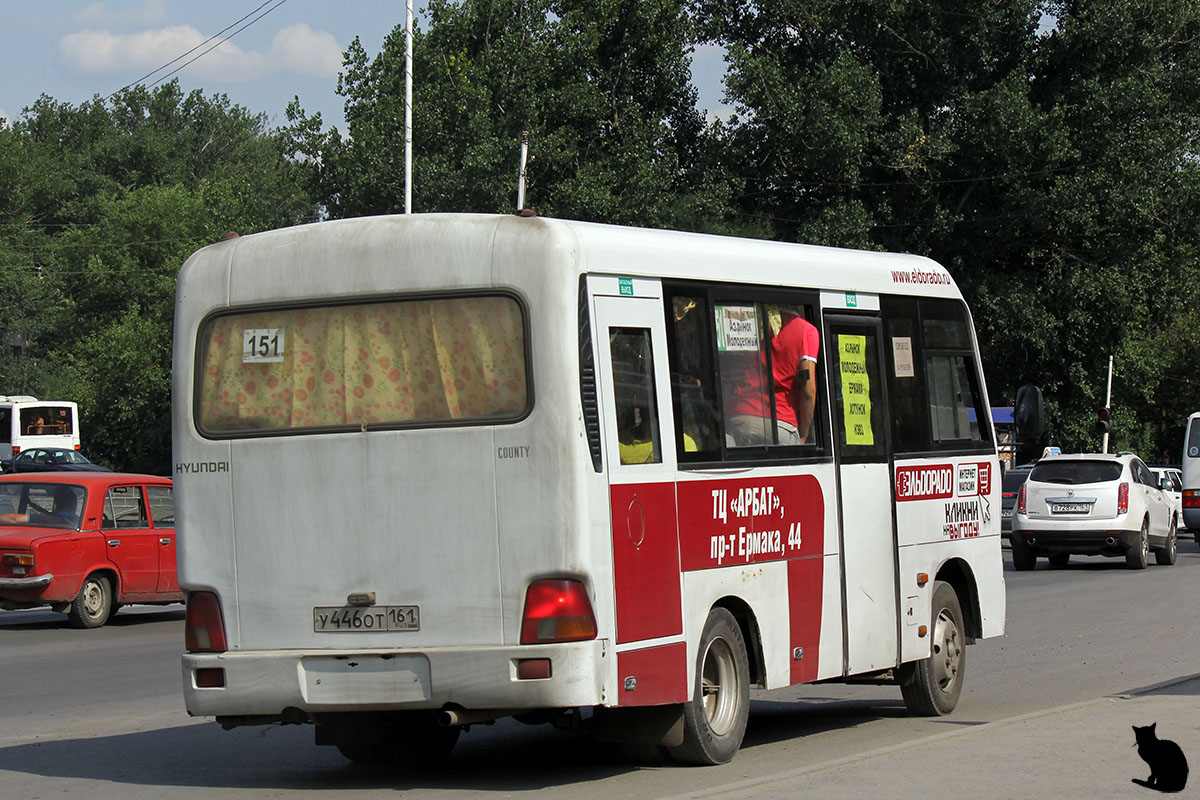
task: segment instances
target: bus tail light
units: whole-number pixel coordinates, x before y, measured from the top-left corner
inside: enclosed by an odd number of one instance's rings
[[[1117,503],[1117,514],[1124,514],[1128,512],[1129,498],[1129,484],[1124,482],[1119,485]]]
[[[185,647],[188,652],[223,652],[227,650],[226,639],[219,599],[215,593],[206,591],[188,593],[186,604],[185,635]]]
[[[595,618],[585,586],[580,581],[561,579],[535,580],[527,589],[521,628],[521,644],[530,644],[587,640],[596,638],[597,628]]]
[[[1182,492],[1182,506],[1186,508],[1200,508],[1200,489],[1187,489]]]
[[[1027,514],[1026,505],[1026,488],[1023,483],[1018,492],[1016,507],[1016,513],[1023,514]]]

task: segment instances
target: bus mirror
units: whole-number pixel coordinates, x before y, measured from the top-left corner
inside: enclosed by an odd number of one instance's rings
[[[1032,441],[1040,439],[1044,431],[1044,417],[1042,392],[1038,386],[1026,385],[1019,388],[1017,392],[1014,407],[1014,420],[1016,432],[1017,441]]]

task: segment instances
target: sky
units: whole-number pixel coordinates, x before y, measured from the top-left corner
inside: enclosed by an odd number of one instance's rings
[[[295,96],[308,114],[319,112],[325,125],[345,130],[341,97],[335,92],[344,49],[357,35],[369,56],[377,54],[387,33],[405,20],[405,0],[100,0],[0,0],[0,42],[5,62],[0,74],[0,117],[15,119],[43,93],[59,102],[77,105],[98,95],[104,98],[130,84],[177,78],[184,92],[199,88],[207,95],[219,93],[254,113],[265,113],[271,126],[286,125],[285,107]],[[711,116],[729,113],[721,104],[722,52],[715,47],[702,47],[693,54],[693,81],[700,94],[699,106]],[[418,27],[424,3],[416,0]]]

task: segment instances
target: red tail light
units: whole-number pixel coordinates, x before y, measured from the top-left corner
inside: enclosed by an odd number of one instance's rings
[[[1186,508],[1195,508],[1200,507],[1200,490],[1196,489],[1187,489],[1182,492],[1182,506]]]
[[[1129,496],[1129,484],[1124,482],[1119,485],[1117,504],[1117,514],[1123,514],[1128,512]]]
[[[185,635],[185,647],[188,652],[225,652],[227,647],[222,614],[218,597],[215,593],[205,591],[188,593],[186,604]]]
[[[1026,488],[1023,483],[1018,492],[1016,507],[1016,513],[1025,514],[1026,512]]]
[[[598,629],[585,586],[577,580],[538,580],[529,585],[526,596],[521,629],[521,644],[528,644],[588,640],[596,637]]]

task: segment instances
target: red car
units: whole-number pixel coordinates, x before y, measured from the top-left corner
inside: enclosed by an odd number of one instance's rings
[[[178,584],[172,482],[169,478],[112,472],[13,474],[0,476],[0,608],[7,610],[46,606],[66,615],[74,627],[91,628],[102,626],[121,604],[164,604],[184,601]]]

